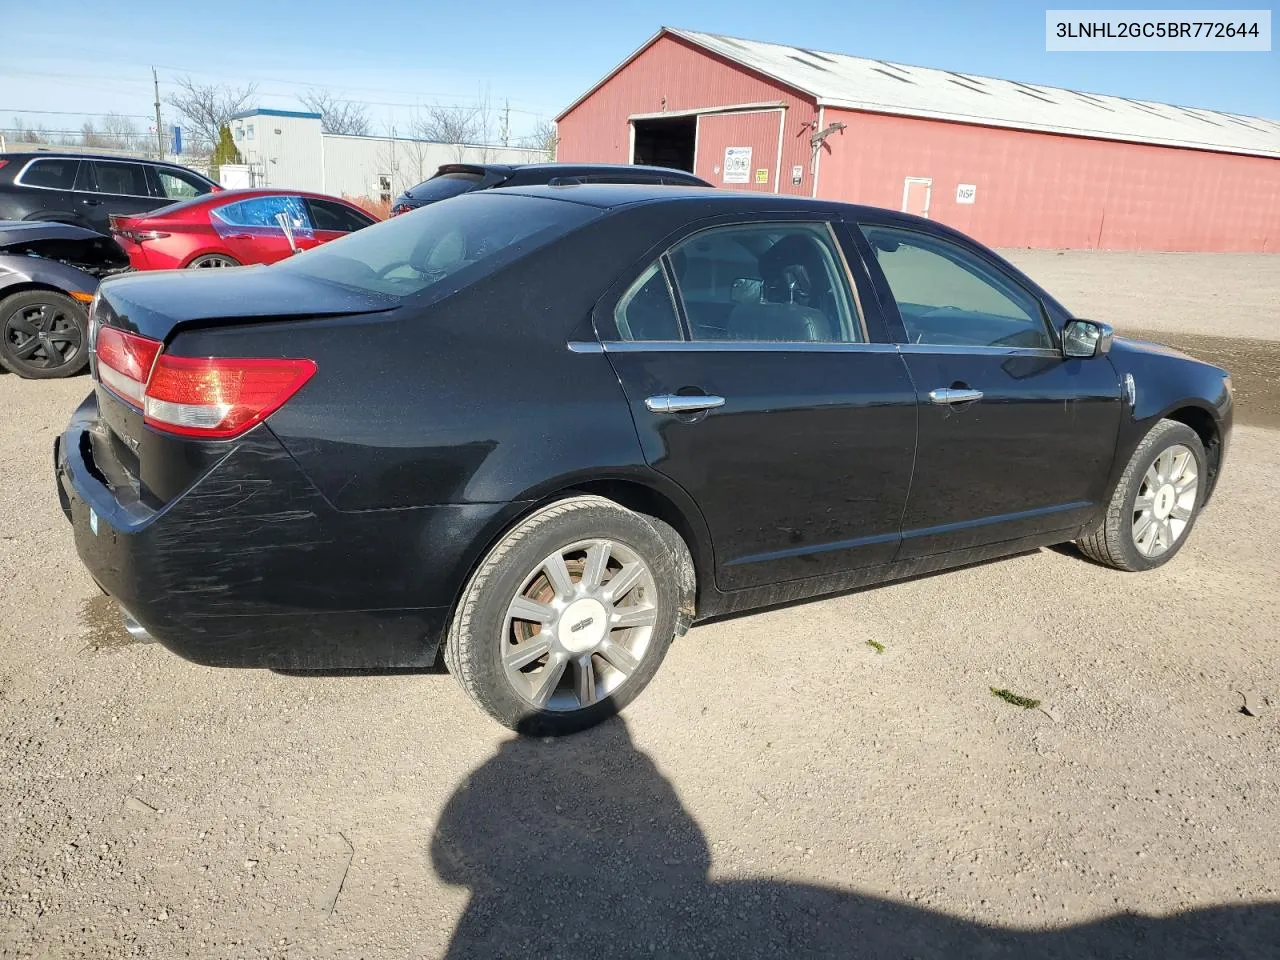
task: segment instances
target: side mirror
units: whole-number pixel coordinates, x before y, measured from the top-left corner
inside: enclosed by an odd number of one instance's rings
[[[1064,329],[1062,343],[1064,356],[1068,358],[1086,358],[1105,355],[1111,349],[1114,333],[1113,329],[1109,324],[1086,320],[1071,320]]]
[[[300,252],[296,242],[291,220],[288,213],[283,211],[276,214],[275,218],[285,235],[293,254],[296,254]]]

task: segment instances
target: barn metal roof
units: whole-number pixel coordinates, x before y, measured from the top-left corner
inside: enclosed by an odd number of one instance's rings
[[[665,34],[671,34],[813,97],[819,105],[1053,133],[1280,158],[1280,121],[985,77],[726,36],[663,27],[641,50]]]

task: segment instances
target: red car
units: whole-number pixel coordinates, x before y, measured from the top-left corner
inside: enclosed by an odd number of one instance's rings
[[[298,191],[252,189],[222,191],[135,216],[111,216],[112,231],[136,270],[223,267],[274,262],[289,257],[294,250],[306,250],[377,222],[376,218],[351,203],[332,197]]]

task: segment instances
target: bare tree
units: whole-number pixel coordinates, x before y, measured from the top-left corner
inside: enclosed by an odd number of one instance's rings
[[[191,134],[190,140],[210,150],[218,142],[221,128],[227,125],[234,114],[243,110],[250,103],[256,92],[256,84],[250,83],[238,88],[219,83],[199,84],[189,76],[175,80],[178,90],[166,96],[166,102],[178,112]]]
[[[108,146],[107,140],[98,133],[92,120],[86,119],[82,125],[80,135],[80,145],[86,147],[103,147]]]
[[[47,143],[49,139],[47,131],[42,125],[38,124],[33,127],[28,127],[21,118],[15,117],[13,121],[13,135],[12,139],[16,142],[33,143]]]
[[[331,92],[321,89],[311,89],[298,98],[309,111],[321,114],[322,129],[327,133],[345,135],[368,136],[371,126],[367,113],[367,108],[364,104],[334,96]]]
[[[108,113],[102,119],[100,136],[103,141],[103,145],[123,150],[133,150],[138,148],[139,144],[138,130],[132,120],[127,117],[114,113]]]
[[[457,161],[463,160],[467,152],[467,145],[481,146],[481,161],[490,159],[489,145],[493,134],[493,114],[488,89],[483,87],[475,104],[442,105],[437,104],[427,107],[412,120],[411,131],[415,138],[454,145]]]
[[[549,161],[555,161],[557,152],[558,136],[554,122],[544,119],[540,119],[531,133],[520,139],[520,145],[525,148],[544,151]]]

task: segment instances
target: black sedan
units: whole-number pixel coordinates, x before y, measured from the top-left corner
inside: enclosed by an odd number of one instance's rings
[[[138,629],[199,664],[299,669],[428,666],[439,653],[476,703],[502,723],[524,730],[562,732],[594,723],[634,698],[655,673],[671,641],[700,619],[839,591],[1072,540],[1093,560],[1131,572],[1166,564],[1184,545],[1221,472],[1233,418],[1227,373],[1155,345],[1114,339],[1107,324],[1078,318],[1000,257],[949,228],[891,211],[833,203],[675,187],[579,185],[488,190],[442,202],[278,264],[227,273],[136,274],[106,281],[93,310],[95,387],[56,446],[58,488],[81,558]]]

